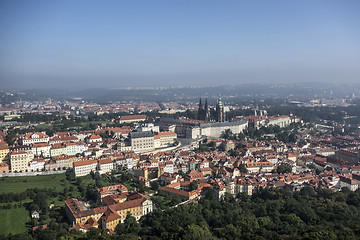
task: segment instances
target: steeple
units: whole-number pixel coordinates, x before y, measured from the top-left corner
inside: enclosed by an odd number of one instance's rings
[[[216,110],[216,114],[217,118],[216,121],[219,122],[224,122],[225,118],[224,120],[224,111],[223,104],[221,98],[221,97],[220,95],[217,101]]]
[[[205,113],[204,111],[205,119],[207,121],[211,120],[210,119],[209,109],[207,99],[206,97],[204,109]]]
[[[221,96],[220,94],[217,102],[218,105],[224,105],[222,103]]]
[[[198,114],[197,119],[200,120],[205,120],[205,111],[203,107],[201,97],[200,98],[198,112]]]

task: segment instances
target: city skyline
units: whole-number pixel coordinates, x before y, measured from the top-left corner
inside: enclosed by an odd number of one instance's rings
[[[106,87],[113,88],[147,86],[173,86],[188,85],[209,86],[229,84],[300,82],[359,82],[360,42],[360,31],[357,25],[360,19],[358,12],[360,5],[359,1],[303,1],[299,2],[279,1],[274,2],[264,1],[253,2],[237,1],[220,2],[214,1],[199,2],[181,1],[137,2],[97,1],[2,1],[0,9],[0,80],[2,88],[26,89],[67,87],[72,88]]]

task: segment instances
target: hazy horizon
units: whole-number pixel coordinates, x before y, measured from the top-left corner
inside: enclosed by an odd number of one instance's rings
[[[172,86],[210,86],[233,85],[251,83],[272,83],[303,82],[360,83],[360,29],[358,25],[360,21],[360,2],[355,0],[343,1],[322,0],[318,1],[228,1],[224,2],[214,1],[133,1],[129,2],[115,1],[49,1],[41,0],[27,1],[23,0],[15,1],[5,0],[0,3],[0,80],[2,89],[34,89],[61,88],[70,89]]]

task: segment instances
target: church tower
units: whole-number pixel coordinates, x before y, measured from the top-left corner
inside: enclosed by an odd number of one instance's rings
[[[209,121],[210,119],[209,107],[208,106],[207,97],[205,101],[204,111],[205,119],[203,120]]]
[[[221,96],[219,96],[216,107],[216,121],[219,122],[224,122],[224,111],[223,104],[221,98]]]
[[[205,111],[203,106],[202,103],[201,96],[200,98],[198,110],[198,114],[197,119],[200,120],[205,120],[205,114],[204,116]]]

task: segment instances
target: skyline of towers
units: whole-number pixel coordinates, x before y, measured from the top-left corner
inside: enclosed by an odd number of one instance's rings
[[[216,107],[214,108],[209,107],[208,102],[206,97],[205,102],[205,103],[203,106],[201,96],[200,98],[198,110],[198,114],[197,119],[199,120],[210,121],[223,122],[225,121],[224,108],[221,98],[221,96],[219,96],[219,98],[217,100]]]

